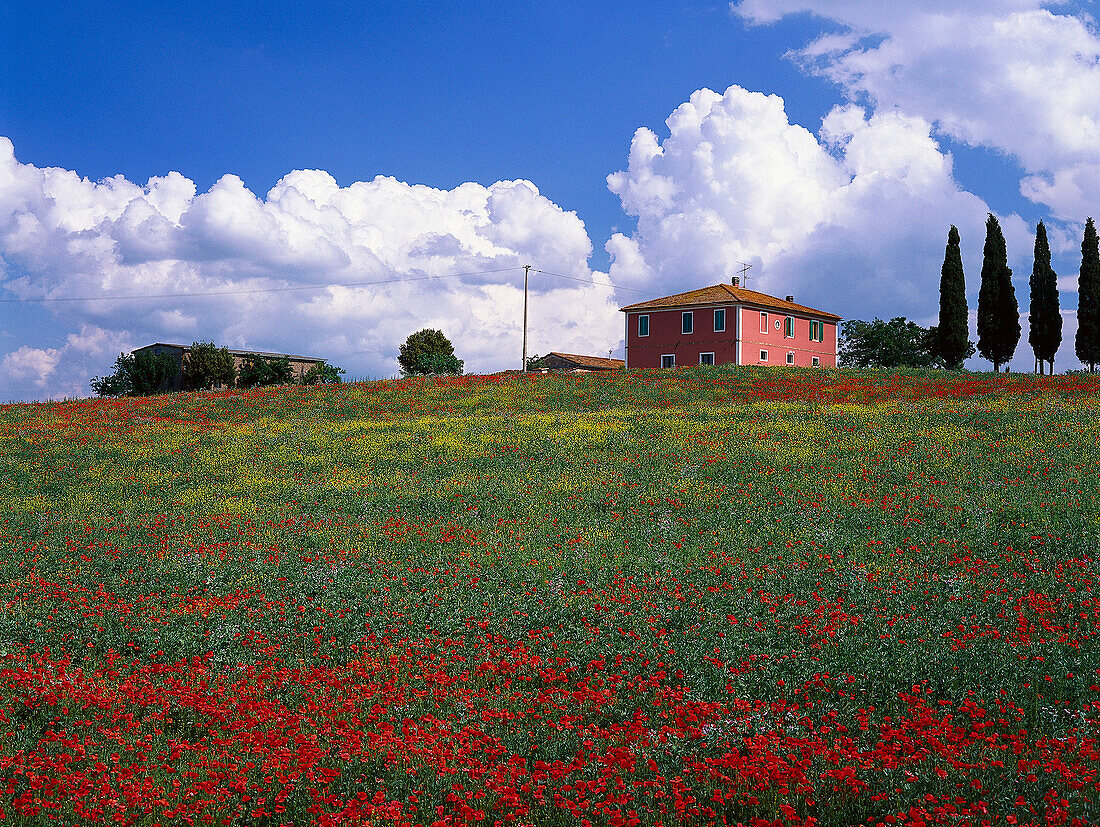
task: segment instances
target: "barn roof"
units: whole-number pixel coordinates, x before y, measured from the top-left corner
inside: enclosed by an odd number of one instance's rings
[[[253,356],[276,357],[286,357],[294,361],[309,362],[322,362],[327,361],[321,358],[299,355],[257,351],[233,349],[227,348],[229,355],[242,357]],[[188,352],[192,349],[192,345],[177,344],[171,343],[158,342],[135,349],[137,350],[146,350],[158,346],[176,348]]]
[[[555,356],[575,363],[580,366],[596,369],[615,369],[624,367],[624,360],[606,358],[557,352],[552,352],[545,355]]]
[[[630,312],[651,309],[663,309],[737,302],[756,306],[806,314],[829,319],[840,320],[840,316],[745,288],[724,283],[630,305],[620,308],[621,312]]]

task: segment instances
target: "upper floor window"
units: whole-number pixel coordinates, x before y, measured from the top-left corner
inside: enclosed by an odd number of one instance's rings
[[[682,334],[691,334],[693,331],[693,315],[692,311],[682,312]]]
[[[725,309],[714,309],[714,332],[721,332],[725,331]]]
[[[760,333],[768,333],[768,314],[765,312],[760,312]]]
[[[816,320],[811,320],[810,325],[810,340],[815,341],[822,342],[824,337],[824,323]]]
[[[785,338],[793,338],[795,334],[794,333],[794,318],[790,316],[787,316],[785,322]]]
[[[649,315],[638,315],[638,337],[644,337],[649,335]]]

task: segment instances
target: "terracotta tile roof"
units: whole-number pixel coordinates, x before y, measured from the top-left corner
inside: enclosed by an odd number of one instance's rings
[[[625,363],[623,360],[605,358],[556,352],[551,352],[546,356],[554,356],[571,361],[581,366],[599,369],[615,369],[624,367]]]
[[[807,314],[830,319],[841,320],[840,316],[785,300],[745,288],[723,283],[699,289],[634,304],[620,308],[621,312],[716,304],[726,304],[734,302]]]

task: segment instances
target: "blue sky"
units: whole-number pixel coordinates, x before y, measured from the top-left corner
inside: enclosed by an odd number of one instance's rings
[[[984,215],[991,209],[1005,225],[1022,313],[1026,311],[1034,222],[1049,223],[1065,309],[1074,309],[1080,228],[1100,178],[1097,41],[1093,3],[983,2],[964,5],[931,0],[888,15],[872,0],[745,0],[741,2],[239,4],[17,3],[0,7],[0,132],[13,146],[6,163],[0,153],[0,298],[103,296],[333,284],[517,267],[520,263],[631,288],[638,293],[543,277],[535,289],[533,350],[621,351],[621,304],[726,279],[737,260],[753,261],[758,287],[854,318],[901,315],[932,324],[947,226],[961,226],[972,312],[976,304]],[[153,341],[213,339],[221,344],[323,355],[356,376],[391,376],[399,342],[420,326],[443,327],[473,371],[513,367],[521,279],[513,272],[419,284],[200,299],[0,304],[0,397],[18,400],[88,394],[88,377],[107,371],[118,351]],[[1014,367],[1030,369],[1026,323]],[[1058,367],[1074,367],[1071,325]]]

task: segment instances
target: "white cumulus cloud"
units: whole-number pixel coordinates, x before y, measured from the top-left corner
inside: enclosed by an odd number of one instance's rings
[[[324,356],[356,376],[387,376],[397,372],[396,354],[407,334],[424,327],[441,327],[470,371],[488,371],[519,367],[523,264],[583,279],[607,280],[587,267],[592,245],[581,219],[547,199],[528,180],[500,181],[488,187],[469,182],[447,191],[382,177],[342,187],[324,170],[299,170],[288,173],[260,198],[236,176],[226,174],[204,193],[177,171],[138,185],[118,176],[94,183],[69,170],[35,167],[18,161],[10,140],[0,137],[0,280],[10,295],[25,299],[82,297],[90,301],[46,304],[60,329],[78,327],[81,342],[97,331],[132,346],[154,341],[210,340],[230,346]],[[530,352],[558,350],[597,354],[620,345],[621,321],[610,287],[537,275],[531,279]],[[60,378],[60,364],[74,365],[87,395],[89,377],[107,372],[115,355],[68,342],[51,347],[20,347],[0,358],[6,386],[20,380],[35,385],[27,394],[72,395],[71,380]],[[100,296],[194,293],[234,293],[208,297],[92,301]],[[334,287],[328,285],[419,278],[380,286]]]
[[[697,91],[666,120],[670,135],[661,142],[649,128],[639,129],[632,143],[627,169],[608,176],[609,188],[621,197],[625,211],[638,217],[637,231],[630,237],[618,233],[608,243],[614,280],[651,280],[670,293],[724,280],[740,269],[739,261],[754,263],[749,285],[781,295],[797,294],[800,299],[847,316],[890,314],[922,318],[934,313],[939,271],[949,224],[958,224],[968,248],[974,292],[988,206],[978,197],[959,188],[953,178],[951,157],[940,150],[925,120],[896,113],[868,114],[856,105],[835,108],[824,118],[819,136],[788,120],[782,99],[732,86],[722,95],[707,89]],[[1016,251],[1028,247],[1028,230],[1016,216],[1001,221]]]
[[[788,120],[783,99],[733,86],[721,94],[706,89],[697,91],[667,119],[668,136],[661,140],[650,128],[639,128],[632,141],[627,168],[608,177],[608,185],[638,222],[632,235],[617,233],[607,242],[614,282],[649,284],[659,296],[727,280],[749,262],[749,286],[852,318],[905,316],[927,326],[936,323],[939,279],[949,225],[960,227],[970,306],[976,307],[988,204],[955,182],[952,157],[940,148],[927,120],[895,111],[870,113],[859,105],[838,106],[825,115],[817,134]],[[1034,230],[1015,215],[999,216],[1009,249],[1021,309],[1026,309]],[[1017,352],[1018,368],[1028,367],[1026,336]],[[1073,363],[1071,344],[1063,347],[1059,363]]]
[[[968,3],[933,0],[917,3],[886,3],[872,0],[744,0],[730,4],[734,12],[753,24],[770,23],[795,13],[811,13],[842,25],[843,32],[826,34],[792,53],[808,69],[834,81],[855,100],[867,101],[879,111],[898,111],[923,118],[955,140],[1001,152],[1014,158],[1024,171],[1020,192],[1064,219],[1079,221],[1098,208],[1095,183],[1100,177],[1100,39],[1094,21],[1085,13],[1072,13],[1072,4],[1027,0],[980,0]],[[1060,14],[1048,7],[1066,7]]]

